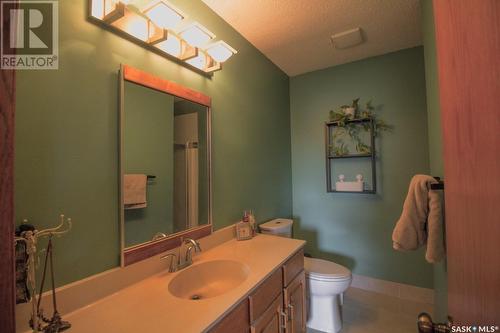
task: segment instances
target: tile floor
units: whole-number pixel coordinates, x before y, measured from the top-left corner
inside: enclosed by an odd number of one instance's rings
[[[399,299],[399,298],[354,288],[350,288],[347,292],[344,299],[343,313],[344,323],[341,333],[417,333],[416,320],[419,313],[424,312],[433,313],[433,305],[429,304]],[[307,333],[321,333],[321,332],[309,329],[308,328]]]

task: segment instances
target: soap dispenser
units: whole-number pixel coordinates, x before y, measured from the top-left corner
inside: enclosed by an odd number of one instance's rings
[[[251,227],[249,221],[249,216],[247,212],[245,211],[244,213],[243,220],[237,223],[236,226],[236,234],[237,240],[244,240],[251,239],[252,237],[252,232]]]

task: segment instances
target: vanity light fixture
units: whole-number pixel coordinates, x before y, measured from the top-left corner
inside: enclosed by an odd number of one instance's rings
[[[189,44],[195,47],[200,47],[206,44],[211,40],[215,38],[215,35],[206,28],[197,22],[194,22],[180,32],[180,36]]]
[[[186,25],[186,15],[165,0],[154,0],[144,6],[144,0],[89,0],[89,19],[94,22],[107,27],[112,31],[127,38],[135,42],[168,58],[175,58],[180,64],[184,63],[188,67],[199,70],[205,73],[211,73],[222,69],[222,63],[228,60],[232,55],[238,52],[223,41],[219,41],[209,44],[216,36],[200,23],[196,22]],[[177,32],[177,27],[186,26],[181,31]]]
[[[151,37],[156,34],[156,27],[150,24],[150,22],[145,18],[137,13],[130,10],[126,7],[122,6],[118,6],[115,11],[105,16],[104,21],[109,24],[143,41],[147,41]]]
[[[91,16],[104,20],[107,15],[112,14],[116,14],[123,11],[125,6],[131,1],[129,0],[99,0],[95,1],[91,1],[91,6],[90,10],[91,12]]]
[[[218,41],[206,47],[206,52],[216,61],[221,63],[226,61],[227,60],[233,55],[237,53],[237,51],[223,41]]]
[[[216,71],[222,69],[221,63],[216,61],[211,57],[203,51],[199,51],[198,55],[197,56],[185,61],[188,63],[194,67],[195,67],[203,71],[208,73]]]
[[[168,33],[167,38],[156,43],[151,43],[155,47],[168,54],[181,60],[186,61],[193,58],[197,56],[199,52],[197,48],[193,47],[188,44],[182,39],[176,35],[172,33]]]
[[[171,5],[162,0],[158,0],[149,5],[147,9],[143,10],[143,13],[156,25],[161,28],[166,29],[173,29],[184,19],[184,15],[177,9],[176,9]]]

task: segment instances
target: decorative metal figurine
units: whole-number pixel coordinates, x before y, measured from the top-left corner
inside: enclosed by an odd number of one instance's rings
[[[61,222],[57,227],[38,231],[31,227],[21,232],[19,236],[15,238],[15,242],[24,242],[28,259],[26,263],[27,279],[29,290],[30,300],[32,304],[32,313],[29,322],[30,326],[35,333],[39,332],[52,333],[61,332],[70,328],[71,324],[67,321],[63,321],[57,309],[53,263],[53,253],[52,240],[53,236],[60,236],[70,231],[72,227],[72,223],[70,218],[65,219],[61,213],[60,218]],[[46,252],[42,280],[37,299],[35,276],[35,259],[37,251],[36,244],[41,237],[49,237]],[[53,314],[50,319],[44,316],[44,312],[41,306],[42,293],[47,271],[47,266],[50,262],[52,295],[53,310]],[[66,228],[63,227],[67,224]]]

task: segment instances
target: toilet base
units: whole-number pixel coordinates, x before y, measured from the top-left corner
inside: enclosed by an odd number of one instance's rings
[[[340,331],[342,327],[341,308],[339,300],[339,295],[335,295],[331,296],[314,296],[309,298],[309,309],[308,314],[307,327],[316,330],[328,333],[336,333]]]

